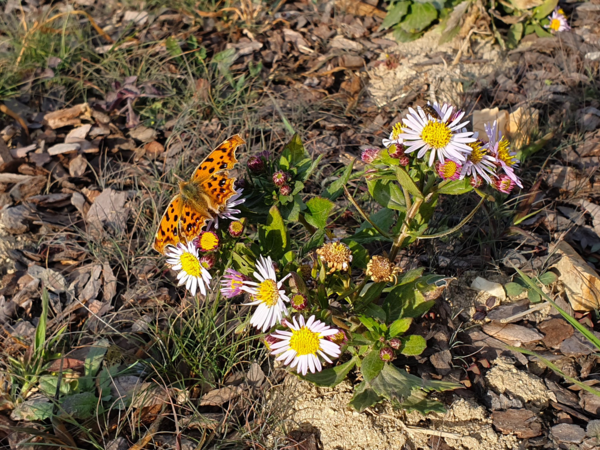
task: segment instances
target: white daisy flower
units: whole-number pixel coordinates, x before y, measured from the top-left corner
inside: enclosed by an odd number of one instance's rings
[[[489,151],[490,154],[495,158],[497,166],[503,169],[507,176],[521,188],[523,188],[521,181],[514,171],[520,162],[516,157],[516,152],[512,152],[510,148],[510,144],[499,128],[497,121],[494,121],[492,125],[488,123],[483,125],[488,136],[489,141],[483,148]]]
[[[398,145],[403,143],[403,141],[400,137],[403,131],[402,123],[400,121],[394,125],[391,133],[388,139],[382,139],[382,143],[384,147],[388,148],[392,145]]]
[[[544,27],[547,28],[553,33],[561,32],[570,30],[572,28],[569,25],[566,17],[563,10],[557,7],[549,18],[550,21],[549,24]]]
[[[219,225],[218,223],[219,219],[225,220],[226,219],[237,221],[241,220],[234,215],[242,213],[239,209],[235,209],[235,207],[245,202],[245,198],[240,198],[244,189],[240,189],[239,191],[227,200],[224,210],[216,215],[214,218],[207,221],[206,229],[210,230],[214,224],[214,229],[218,229]]]
[[[403,121],[404,125],[404,132],[398,136],[404,140],[405,153],[411,153],[418,150],[418,158],[422,157],[431,149],[428,165],[432,166],[436,158],[443,164],[447,158],[460,163],[464,163],[471,150],[468,144],[474,142],[473,133],[461,130],[470,122],[466,121],[461,123],[465,113],[461,111],[453,112],[455,107],[445,104],[441,107],[435,102],[433,108],[439,117],[435,117],[431,114],[427,114],[420,106],[416,112],[413,108],[409,108],[409,113]]]
[[[187,290],[189,290],[194,297],[198,289],[204,295],[206,295],[208,287],[212,278],[210,274],[202,265],[198,257],[198,252],[193,241],[186,245],[179,243],[176,247],[171,245],[167,246],[167,262],[173,270],[180,272],[177,276],[180,285],[185,285]]]
[[[296,368],[297,372],[306,375],[309,369],[312,373],[322,370],[322,364],[319,356],[331,364],[332,362],[328,355],[333,358],[338,358],[341,352],[340,346],[325,338],[338,334],[339,330],[332,328],[311,316],[306,323],[303,316],[299,315],[293,318],[293,323],[287,322],[291,331],[278,330],[270,337],[279,340],[270,346],[272,355],[280,355],[277,360],[283,361],[285,365],[290,365],[291,368]]]
[[[468,144],[471,147],[472,151],[467,157],[466,161],[462,167],[460,177],[461,180],[466,176],[470,176],[474,179],[476,184],[478,181],[478,176],[485,180],[488,184],[492,184],[492,179],[495,175],[496,163],[496,159],[488,153],[487,149],[483,147],[481,141],[478,141]]]
[[[271,327],[278,323],[281,323],[282,317],[288,314],[285,303],[290,301],[283,289],[281,289],[283,282],[292,274],[289,274],[278,282],[276,276],[274,265],[270,257],[265,258],[261,255],[256,263],[256,267],[259,272],[254,272],[254,276],[259,282],[245,281],[241,289],[246,292],[250,293],[255,301],[248,304],[251,305],[259,305],[251,319],[251,324],[264,332]]]

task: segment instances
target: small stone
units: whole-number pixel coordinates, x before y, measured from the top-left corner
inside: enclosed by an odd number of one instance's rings
[[[64,143],[62,144],[58,144],[53,146],[48,149],[48,154],[52,156],[62,154],[73,152],[79,150],[81,146],[79,143]]]
[[[503,286],[498,283],[489,281],[481,277],[477,277],[471,284],[471,289],[482,291],[486,292],[492,296],[494,296],[501,300],[506,300],[506,293]]]
[[[452,353],[448,350],[445,350],[435,353],[430,356],[430,360],[432,364],[435,368],[438,373],[443,376],[449,374],[451,371]]]
[[[350,54],[344,54],[341,59],[341,65],[346,68],[351,69],[360,69],[365,67],[365,61],[362,57]]]
[[[564,340],[571,337],[574,332],[573,327],[564,320],[563,319],[555,318],[543,322],[537,327],[545,336],[543,342],[547,347],[554,348],[558,348]]]
[[[487,334],[504,342],[514,344],[517,346],[524,344],[541,340],[545,337],[542,334],[533,329],[518,325],[510,324],[501,324],[494,321],[483,326],[482,330]]]
[[[555,426],[551,428],[551,434],[554,439],[559,442],[578,444],[578,443],[582,442],[586,435],[585,430],[581,427],[577,425],[572,424],[562,423]]]
[[[542,435],[542,427],[539,418],[531,411],[524,409],[510,409],[506,411],[496,411],[492,413],[493,426],[504,434],[514,433],[519,439],[527,439]]]

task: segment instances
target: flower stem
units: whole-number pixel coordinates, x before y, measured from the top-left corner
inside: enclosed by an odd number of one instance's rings
[[[402,246],[404,242],[409,235],[409,224],[414,218],[418,212],[423,202],[423,198],[416,197],[411,207],[408,211],[401,229],[400,233],[397,237],[394,243],[390,252],[389,259],[392,262],[394,262],[398,252]]]
[[[391,236],[380,228],[371,220],[354,199],[346,187],[344,185],[344,190],[346,195],[349,200],[358,211],[361,215],[378,233],[387,238],[391,238]]]

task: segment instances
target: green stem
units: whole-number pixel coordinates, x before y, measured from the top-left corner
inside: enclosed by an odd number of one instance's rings
[[[408,211],[401,229],[400,233],[397,237],[394,243],[390,252],[389,259],[392,262],[394,262],[398,252],[404,243],[404,242],[409,235],[409,224],[414,218],[418,212],[422,204],[424,199],[417,197],[411,207]]]
[[[357,300],[357,299],[360,294],[360,293],[366,284],[367,280],[367,276],[365,276],[359,285],[355,288],[354,292],[352,292],[353,298],[352,304],[353,303]]]
[[[387,238],[390,239],[393,237],[378,227],[367,215],[357,203],[351,195],[347,188],[344,185],[344,190],[346,195],[349,200],[362,216],[364,220],[368,222],[378,233]]]
[[[459,224],[452,228],[443,232],[438,233],[429,235],[420,236],[416,239],[432,239],[445,236],[455,232],[459,230],[463,226],[473,217],[478,209],[484,204],[485,198],[482,198],[476,207],[472,210],[470,214],[463,219]]]

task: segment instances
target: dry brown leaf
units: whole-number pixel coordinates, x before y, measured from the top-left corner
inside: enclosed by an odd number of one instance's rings
[[[200,402],[200,406],[220,406],[236,398],[242,394],[243,390],[240,386],[228,386],[223,388],[222,388],[211,391],[203,396]]]
[[[505,135],[508,129],[509,117],[508,111],[502,110],[502,111],[497,108],[488,109],[478,110],[473,112],[473,131],[479,133],[479,139],[485,141],[490,140],[485,131],[484,125],[488,123],[492,123],[497,119],[499,126],[499,128]]]

